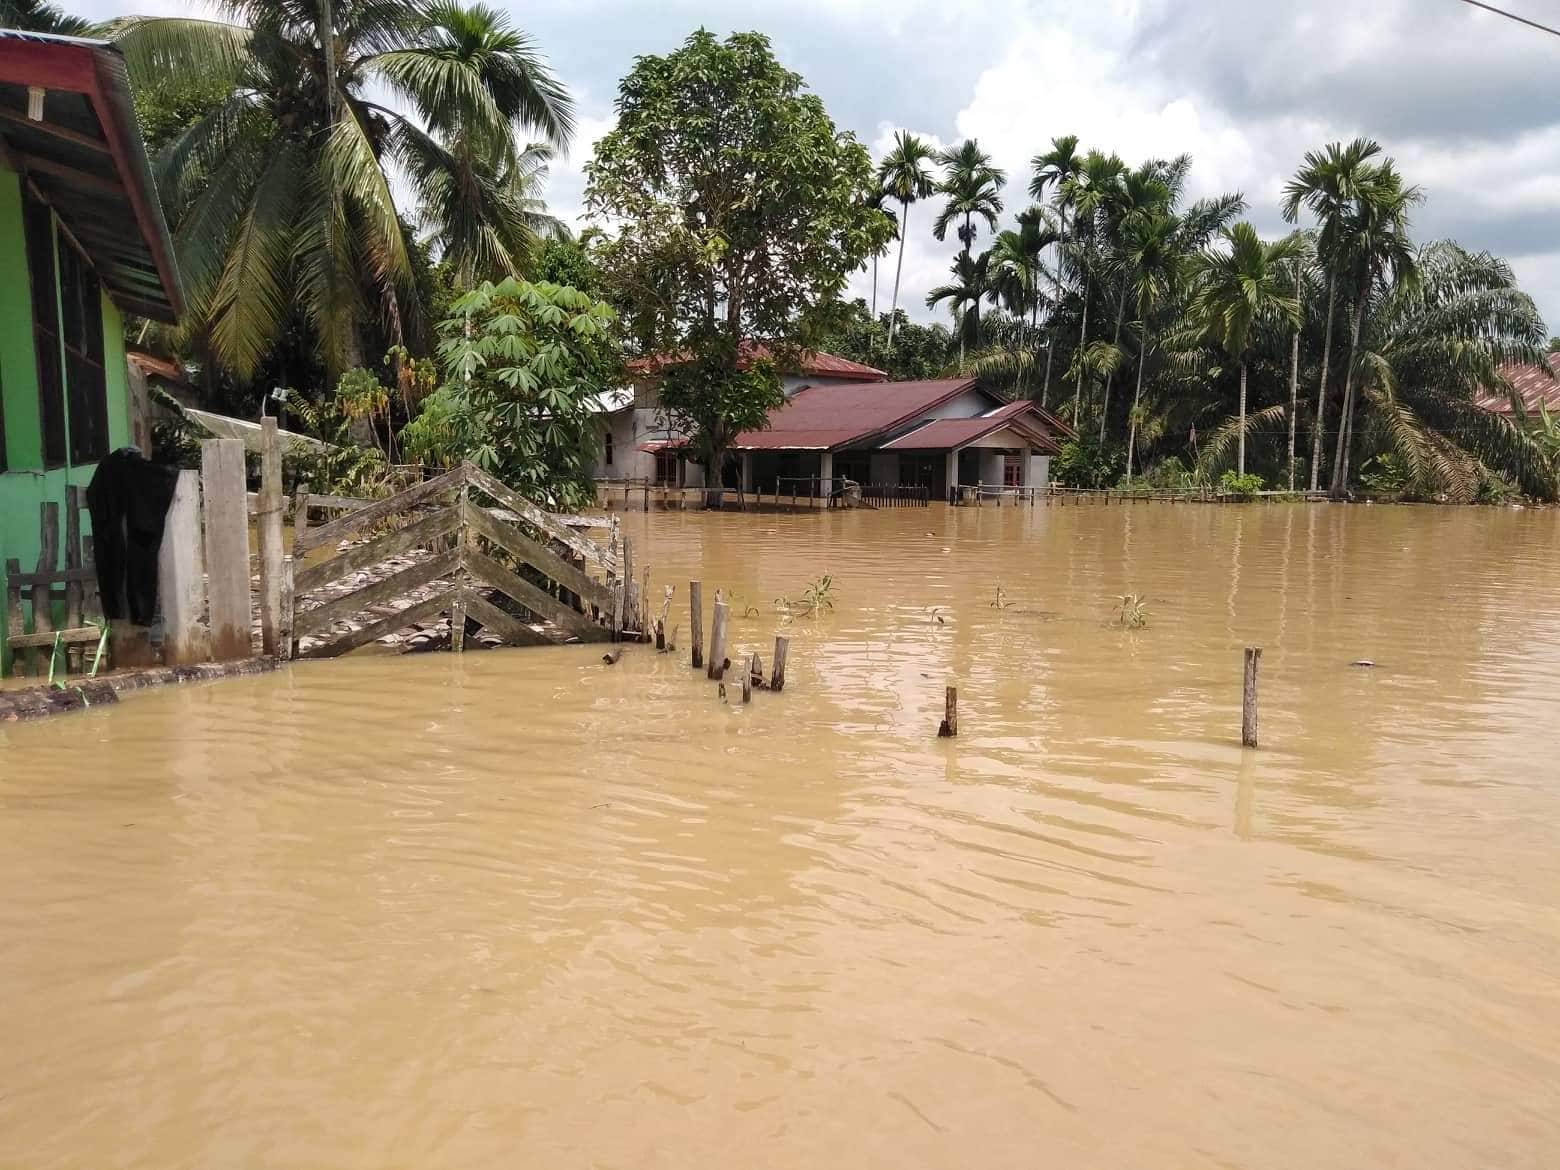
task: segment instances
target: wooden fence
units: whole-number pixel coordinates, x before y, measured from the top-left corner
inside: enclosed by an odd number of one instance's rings
[[[6,560],[5,628],[12,657],[12,673],[39,676],[77,672],[99,662],[105,639],[91,539],[82,535],[83,492],[74,485],[66,487],[64,565],[60,565],[60,503],[51,501],[40,504],[40,556],[32,572],[24,573],[17,557]],[[27,629],[24,598],[33,614],[32,630]],[[63,611],[63,625],[55,627],[55,611]]]
[[[307,658],[335,656],[402,629],[450,614],[450,649],[464,650],[468,621],[511,645],[553,644],[564,641],[608,641],[640,628],[639,591],[631,582],[631,549],[606,546],[582,535],[561,518],[544,511],[470,463],[387,498],[370,502],[303,494],[294,510],[293,564],[299,564],[313,549],[334,549],[331,555],[292,573],[291,652]],[[310,523],[315,509],[339,513],[318,527]]]

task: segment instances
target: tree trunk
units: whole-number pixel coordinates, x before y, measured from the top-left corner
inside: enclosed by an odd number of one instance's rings
[[[1055,300],[1051,311],[1053,315],[1059,306],[1062,298],[1062,286],[1060,272],[1061,263],[1066,244],[1067,232],[1067,219],[1062,215],[1058,243],[1058,260],[1054,277]],[[1046,366],[1041,401],[1042,408],[1047,408],[1052,365],[1056,339],[1055,330],[1050,328],[1050,340],[1047,346]]]
[[[1238,461],[1237,474],[1244,477],[1246,468],[1246,425],[1247,403],[1247,364],[1243,360],[1240,369],[1239,418],[1238,453]]]
[[[1292,340],[1290,390],[1288,447],[1288,491],[1293,492],[1295,488],[1295,459],[1298,393],[1298,379],[1301,325],[1297,323]],[[1296,259],[1296,299],[1298,304],[1302,294],[1302,274],[1300,262]]]
[[[887,343],[887,353],[892,354],[897,321],[897,299],[900,286],[905,236],[907,232],[909,201],[903,201],[899,245],[891,307],[891,319]]]
[[[1037,345],[1039,339],[1038,324],[1038,290],[1034,288],[1031,292],[1031,308],[1030,341],[1032,347]],[[1032,367],[1034,363],[1032,360],[1030,371],[1026,371],[1025,380],[1025,386],[1029,384],[1032,377]]]
[[[875,252],[872,258],[872,286],[870,318],[872,323],[868,335],[868,352],[870,357],[875,349],[875,333],[878,317],[877,313],[878,273],[879,256]]]
[[[1074,357],[1079,366],[1072,415],[1072,426],[1076,430],[1078,423],[1084,375],[1084,352],[1086,348],[1088,317],[1089,282],[1086,275],[1083,291],[1083,300],[1082,319],[1078,354]]]
[[[1131,410],[1129,416],[1129,437],[1127,467],[1127,478],[1129,485],[1132,478],[1138,414],[1141,398],[1147,352],[1149,347],[1150,336],[1145,323],[1144,337],[1141,344],[1136,386]]]
[[[1317,492],[1319,485],[1319,469],[1323,451],[1325,412],[1330,353],[1335,312],[1336,273],[1330,271],[1328,285],[1327,316],[1322,359],[1313,424],[1313,436],[1309,483],[1310,492]]]
[[[1346,486],[1348,470],[1345,459],[1348,432],[1354,406],[1355,392],[1354,368],[1363,315],[1363,290],[1354,303],[1351,325],[1351,339],[1348,363],[1345,374],[1345,389],[1339,423],[1340,430],[1335,447],[1332,480],[1330,494],[1335,499],[1342,498]]]
[[[1099,433],[1099,441],[1103,445],[1106,435],[1108,416],[1108,406],[1115,372],[1114,368],[1108,373],[1103,392]],[[1113,348],[1118,349],[1125,311],[1126,283],[1124,278],[1122,290],[1118,298],[1118,309],[1113,338]]]

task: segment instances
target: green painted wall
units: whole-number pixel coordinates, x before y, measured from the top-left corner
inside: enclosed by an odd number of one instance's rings
[[[66,484],[87,486],[97,465],[87,464],[43,470],[36,367],[31,324],[31,307],[21,212],[21,190],[18,176],[0,166],[0,273],[7,274],[0,282],[0,391],[3,395],[8,472],[0,475],[0,580],[7,558],[17,558],[25,571],[34,568],[40,550],[39,505],[49,500],[64,504]],[[102,299],[105,380],[111,449],[131,442],[128,375],[124,352],[122,315],[106,295]],[[5,630],[0,622],[0,661],[9,670],[9,653],[4,644]],[[83,516],[83,533],[90,533],[90,520]]]

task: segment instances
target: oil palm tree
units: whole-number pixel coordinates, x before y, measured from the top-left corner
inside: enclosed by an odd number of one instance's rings
[[[1360,193],[1361,185],[1374,164],[1370,161],[1382,151],[1379,143],[1359,137],[1347,146],[1335,142],[1318,151],[1308,152],[1300,169],[1285,187],[1282,211],[1287,221],[1296,223],[1302,206],[1315,215],[1320,228],[1316,244],[1317,255],[1327,274],[1327,301],[1324,339],[1313,422],[1310,491],[1317,491],[1325,425],[1327,390],[1338,282],[1342,263],[1341,245],[1345,219]]]
[[[1198,266],[1197,285],[1190,312],[1209,339],[1240,367],[1237,473],[1244,476],[1248,393],[1248,358],[1254,331],[1262,324],[1278,321],[1293,325],[1299,318],[1299,304],[1288,294],[1286,264],[1293,258],[1297,245],[1292,237],[1266,244],[1249,223],[1241,222],[1220,232],[1224,247],[1204,250]]]
[[[1057,217],[1057,237],[1058,261],[1053,267],[1053,306],[1061,302],[1061,254],[1066,252],[1068,241],[1069,213],[1072,209],[1075,186],[1082,173],[1083,157],[1079,152],[1079,138],[1075,134],[1053,138],[1050,150],[1035,155],[1031,161],[1033,172],[1028,192],[1036,201],[1044,199],[1048,188],[1053,188],[1052,207]],[[1055,332],[1048,346],[1041,402],[1044,407],[1048,402],[1052,360],[1055,349]]]
[[[1481,481],[1493,474],[1507,475],[1527,493],[1541,499],[1555,499],[1559,466],[1539,435],[1525,429],[1518,421],[1475,405],[1481,393],[1505,387],[1502,365],[1542,363],[1546,328],[1534,302],[1518,288],[1509,265],[1486,253],[1471,253],[1447,240],[1424,247],[1414,258],[1415,279],[1377,284],[1369,304],[1357,359],[1359,388],[1367,417],[1381,446],[1397,455],[1417,490],[1463,501],[1472,498]]]
[[[1424,198],[1418,187],[1406,186],[1390,158],[1366,172],[1349,213],[1345,218],[1338,246],[1348,277],[1354,281],[1355,293],[1351,309],[1350,357],[1345,373],[1345,390],[1335,450],[1331,492],[1335,498],[1345,493],[1349,473],[1356,402],[1356,360],[1362,326],[1368,313],[1371,297],[1378,284],[1411,284],[1416,278],[1416,253],[1407,235],[1409,211]]]
[[[962,251],[956,255],[952,268],[953,281],[936,287],[927,294],[926,304],[929,309],[947,301],[953,316],[959,343],[959,366],[963,368],[967,350],[978,345],[980,338],[980,302],[989,293],[991,252],[987,251],[973,257],[968,251]]]
[[[977,231],[973,221],[977,216],[985,220],[989,230],[995,231],[1003,203],[1000,192],[1005,180],[1005,173],[992,165],[990,155],[980,149],[976,139],[968,139],[955,148],[946,149],[937,155],[936,161],[945,168],[945,175],[936,189],[948,199],[934,223],[933,234],[938,241],[944,240],[949,226],[962,217],[963,222],[956,230],[965,255],[970,255]]]
[[[96,27],[85,19],[69,14],[57,5],[38,0],[0,0],[0,27],[32,32],[79,37],[91,36]]]
[[[516,132],[533,132],[562,149],[573,131],[572,103],[530,40],[495,9],[448,0],[220,0],[225,21],[178,18],[128,18],[114,29],[134,80],[168,72],[218,82],[230,95],[168,146],[157,159],[160,190],[176,227],[175,243],[193,315],[219,361],[241,379],[250,377],[283,332],[295,304],[307,320],[330,376],[361,362],[364,329],[377,322],[394,341],[420,316],[405,226],[392,193],[389,170],[402,162],[417,192],[449,219],[446,234],[479,257],[513,232],[489,221],[501,179],[521,164]],[[378,101],[382,94],[417,113],[415,119]],[[478,172],[493,177],[492,185],[462,185]]]
[[[899,243],[891,305],[888,351],[892,353],[897,317],[897,303],[901,278],[905,236],[911,204],[935,194],[937,185],[931,169],[936,157],[930,145],[917,136],[902,130],[896,133],[894,146],[879,165],[878,183],[888,197],[898,200],[901,206],[899,221]]]

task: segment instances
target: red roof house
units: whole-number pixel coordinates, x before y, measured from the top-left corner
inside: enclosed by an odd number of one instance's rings
[[[1560,412],[1560,354],[1548,354],[1546,365],[1510,364],[1500,367],[1500,374],[1509,384],[1522,404],[1524,413],[1530,416],[1537,416],[1541,404],[1550,412]],[[1477,405],[1492,412],[1509,415],[1513,413],[1511,395],[1504,390],[1490,388],[1476,399]]]

